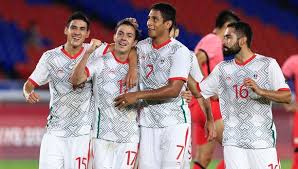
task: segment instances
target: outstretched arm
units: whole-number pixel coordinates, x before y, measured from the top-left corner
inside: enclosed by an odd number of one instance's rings
[[[132,92],[121,95],[116,98],[115,99],[115,106],[119,108],[127,107],[127,106],[132,104],[136,102],[140,99],[149,100],[164,100],[166,99],[178,97],[183,86],[185,82],[182,80],[170,80],[167,85],[157,89],[150,90],[144,91]]]

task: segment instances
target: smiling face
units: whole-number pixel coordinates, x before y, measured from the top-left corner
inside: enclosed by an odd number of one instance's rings
[[[234,55],[240,52],[241,48],[239,44],[239,39],[242,37],[237,37],[237,34],[235,33],[235,29],[230,27],[228,27],[225,32],[224,36],[223,45],[223,52],[225,56],[232,55]]]
[[[87,27],[87,23],[85,21],[77,19],[74,19],[76,20],[72,20],[69,24],[68,27],[65,27],[64,33],[67,37],[67,43],[71,45],[71,46],[75,48],[78,47],[82,46],[82,45],[86,38],[88,38],[90,33]]]
[[[114,33],[115,50],[124,54],[130,53],[129,52],[133,46],[135,46],[137,42],[135,38],[136,38],[136,32],[134,27],[130,25],[123,24],[119,26],[115,34]]]
[[[148,16],[147,22],[148,34],[149,37],[154,38],[162,36],[163,34],[167,32],[169,33],[169,28],[170,28],[172,24],[171,21],[165,21],[164,23],[164,20],[160,11],[156,10],[151,10]]]

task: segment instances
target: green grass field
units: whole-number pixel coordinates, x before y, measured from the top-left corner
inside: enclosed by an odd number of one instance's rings
[[[0,169],[38,169],[38,161],[36,160],[0,160]],[[289,160],[283,160],[281,161],[282,165],[282,169],[291,169],[291,161]],[[209,169],[215,169],[215,167],[218,161],[214,159],[208,168]]]

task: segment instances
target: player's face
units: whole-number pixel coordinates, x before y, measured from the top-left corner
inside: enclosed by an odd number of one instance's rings
[[[224,36],[223,45],[223,52],[225,56],[234,55],[240,52],[241,48],[239,44],[239,39],[236,34],[234,28],[232,28],[228,27],[225,32]]]
[[[177,38],[179,35],[179,31],[180,33],[179,28],[172,28],[170,32],[170,37]]]
[[[89,37],[89,33],[90,33],[88,29],[87,28],[87,23],[82,20],[72,20],[69,24],[69,25],[67,28],[66,26],[64,32],[66,36],[67,34],[67,42],[69,43],[74,47],[78,47],[82,45],[85,40],[85,39]]]
[[[132,26],[124,24],[123,24],[118,27],[118,28],[115,35],[114,36],[115,48],[118,52],[127,53],[131,50],[132,47],[136,45],[137,41],[135,39],[135,30]]]
[[[152,38],[155,38],[160,36],[167,31],[168,31],[168,27],[167,25],[169,21],[165,22],[164,21],[160,11],[156,10],[151,10],[148,16],[147,20],[148,36]]]

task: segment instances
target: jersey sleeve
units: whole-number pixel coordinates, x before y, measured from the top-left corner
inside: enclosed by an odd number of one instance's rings
[[[286,77],[287,78],[291,78],[294,74],[294,69],[297,69],[298,63],[297,65],[297,61],[296,63],[293,56],[291,57],[285,61],[282,67],[282,71],[283,73]],[[297,59],[298,61],[298,57],[297,55]]]
[[[192,64],[190,72],[190,74],[194,80],[198,83],[202,81],[203,79],[203,75],[200,68],[197,57],[196,56],[193,52],[191,52],[192,60]]]
[[[269,73],[272,86],[273,90],[277,91],[278,90],[290,90],[288,85],[285,80],[284,76],[280,67],[275,59],[272,59],[272,60],[269,67]]]
[[[47,62],[46,57],[47,59],[47,55],[48,54],[44,53],[37,64],[35,69],[32,73],[28,79],[30,81],[34,84],[35,87],[37,87],[45,84],[49,82],[49,76],[50,72],[49,71]]]
[[[199,83],[199,88],[200,92],[204,98],[208,98],[214,96],[214,95],[218,95],[219,81],[219,69],[218,64],[213,70],[207,77],[207,78],[203,80],[203,81]]]
[[[218,53],[222,52],[222,43],[218,37],[216,36],[218,35],[208,35],[202,39],[197,45],[195,49],[196,54],[199,50],[205,51],[204,52],[207,54],[209,59],[213,59],[212,58],[217,56],[218,54]]]
[[[172,57],[172,65],[170,69],[169,81],[170,80],[180,80],[187,81],[188,75],[189,75],[191,66],[192,58],[190,54],[190,51],[185,47],[180,47]]]

